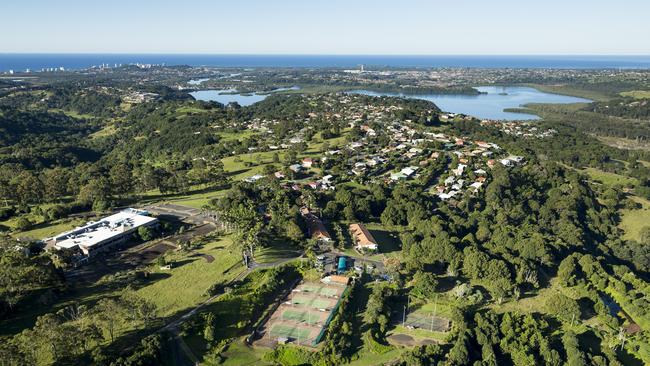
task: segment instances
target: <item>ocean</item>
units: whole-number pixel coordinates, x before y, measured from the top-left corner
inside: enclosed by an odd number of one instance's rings
[[[223,67],[284,67],[307,68],[329,67],[354,68],[364,65],[370,67],[418,68],[440,67],[483,68],[541,68],[564,69],[650,69],[650,55],[640,56],[600,56],[596,55],[574,56],[561,55],[527,56],[520,55],[484,56],[457,56],[451,55],[441,56],[343,55],[225,55],[203,54],[16,54],[0,53],[0,72],[14,71],[21,72],[26,70],[39,71],[44,68],[61,68],[76,70],[106,64],[111,67],[117,64],[156,64]]]

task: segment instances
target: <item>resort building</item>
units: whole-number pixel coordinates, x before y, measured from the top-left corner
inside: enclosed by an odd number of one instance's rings
[[[378,245],[376,241],[372,235],[363,224],[359,223],[360,224],[352,224],[349,226],[349,230],[354,239],[356,248],[359,250],[369,250],[373,251],[378,249]]]

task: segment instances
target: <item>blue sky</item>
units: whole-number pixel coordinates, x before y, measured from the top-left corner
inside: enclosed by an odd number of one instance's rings
[[[0,2],[0,52],[95,53],[217,53],[262,54],[650,54],[650,1],[646,0],[448,0],[346,0],[235,0],[231,1],[213,0],[103,0],[8,0]]]

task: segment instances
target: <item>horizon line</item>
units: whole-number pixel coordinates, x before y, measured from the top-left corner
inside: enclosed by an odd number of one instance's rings
[[[0,51],[0,55],[172,55],[229,56],[367,56],[394,57],[455,57],[459,56],[468,57],[528,57],[591,57],[595,56],[604,57],[650,57],[650,53],[622,53],[616,54],[592,53],[550,53],[528,54],[504,53],[485,54],[457,53],[421,54],[408,54],[410,53],[398,54],[366,53],[355,54],[337,53],[218,53],[186,52],[8,52]]]

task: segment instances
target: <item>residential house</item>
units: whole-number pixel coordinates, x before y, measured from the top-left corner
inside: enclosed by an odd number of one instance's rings
[[[312,167],[313,163],[313,159],[308,157],[302,159],[302,167],[306,169],[308,169]]]

